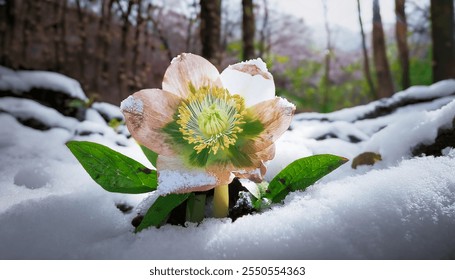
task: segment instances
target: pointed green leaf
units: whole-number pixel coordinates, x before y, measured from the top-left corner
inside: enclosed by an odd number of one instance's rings
[[[156,226],[156,227],[160,226],[163,222],[168,216],[172,210],[178,206],[186,200],[187,200],[191,193],[187,193],[183,194],[171,194],[164,196],[158,197],[151,207],[148,210],[143,219],[139,225],[134,232],[138,232],[142,230],[151,226]]]
[[[156,190],[157,186],[157,175],[155,170],[149,169],[140,163],[128,157],[105,146],[96,143],[84,141],[71,141],[66,144],[71,151],[91,177],[95,181],[103,188],[110,192],[126,193],[133,194],[150,192]]]
[[[192,193],[192,195],[188,198],[187,202],[186,217],[186,221],[190,222],[199,223],[204,219],[204,215],[206,199],[206,194],[204,193],[197,193],[199,194]]]
[[[158,159],[158,154],[144,146],[140,145],[141,148],[144,154],[153,166],[156,167],[157,157]]]
[[[321,155],[316,155],[299,159],[291,163],[272,179],[269,185],[268,190],[264,197],[276,203],[282,201],[287,195],[290,192],[298,190],[303,190],[348,161],[346,158],[328,154],[323,154]]]

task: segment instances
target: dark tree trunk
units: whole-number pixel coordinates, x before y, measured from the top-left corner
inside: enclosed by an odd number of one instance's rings
[[[150,20],[151,21],[153,25],[154,31],[158,37],[161,42],[165,52],[170,62],[173,58],[173,56],[168,38],[166,37],[165,33],[162,28],[160,22],[161,16],[155,17],[153,14],[153,10],[157,7],[149,6],[152,7],[148,13],[148,20]],[[159,12],[161,15],[162,11],[162,8],[160,8]]]
[[[102,72],[101,68],[103,55],[102,53],[103,51],[103,43],[105,35],[106,15],[107,4],[107,0],[102,0],[101,3],[101,8],[97,31],[95,49],[95,53],[94,68],[96,72],[97,73],[101,74]],[[100,80],[98,76],[99,75],[96,75],[96,79],[95,86],[96,90],[99,91],[101,87],[100,86]]]
[[[221,0],[200,0],[201,11],[200,14],[201,21],[200,34],[202,46],[202,56],[212,62],[215,66],[219,66],[220,62],[220,46],[221,24]]]
[[[67,33],[67,23],[66,21],[68,9],[68,1],[64,1],[62,8],[60,20],[61,24],[60,31],[60,49],[61,47],[60,55],[58,59],[58,62],[61,68],[63,69],[66,64],[67,66],[68,52],[66,35]]]
[[[376,91],[374,86],[373,79],[371,73],[369,60],[368,49],[367,51],[366,40],[363,25],[362,19],[361,15],[360,0],[357,0],[358,16],[360,26],[360,30],[362,42],[363,64],[363,69],[364,75],[367,81],[371,96],[374,98],[377,98]]]
[[[1,41],[2,47],[2,52],[0,60],[1,64],[9,67],[15,67],[14,62],[11,58],[12,56],[12,50],[14,49],[15,41],[15,35],[17,31],[16,12],[16,0],[6,0],[5,7],[5,12],[6,26],[4,32],[4,40]]]
[[[266,40],[267,32],[269,17],[269,11],[268,4],[267,0],[263,0],[264,10],[264,16],[262,24],[262,27],[259,34],[259,52],[258,56],[261,57],[263,57],[266,53]]]
[[[242,20],[242,37],[243,43],[242,56],[243,60],[251,59],[255,57],[254,49],[255,27],[255,22],[254,9],[253,0],[242,0],[243,15]]]
[[[20,66],[22,68],[27,68],[28,53],[28,49],[30,40],[32,24],[31,23],[31,17],[33,6],[33,2],[26,1],[22,4],[24,5],[23,9],[22,24],[22,40],[20,58],[21,61]]]
[[[373,0],[373,49],[375,66],[378,85],[378,98],[388,97],[392,96],[394,92],[394,89],[388,61],[386,53],[386,46],[380,11],[378,0]]]
[[[122,8],[121,3],[117,0],[118,5],[120,10],[121,10],[123,22],[121,30],[120,54],[121,55],[120,59],[120,63],[118,71],[119,93],[119,100],[123,100],[124,96],[128,94],[126,87],[127,83],[127,75],[128,71],[127,62],[128,57],[127,56],[129,47],[128,42],[128,36],[130,28],[130,24],[129,19],[132,9],[135,0],[129,0],[128,3],[127,10],[123,12]]]
[[[113,8],[114,0],[109,0],[108,6],[106,12],[106,16],[104,28],[102,32],[102,42],[100,50],[101,60],[101,80],[102,86],[106,86],[109,81],[109,64],[110,66],[109,53],[110,45],[112,40],[111,27],[112,10]]]
[[[454,7],[453,0],[431,0],[431,12],[432,30],[433,52],[433,81],[436,82],[444,79],[455,78],[455,65],[454,28]]]
[[[79,34],[80,42],[78,51],[79,55],[79,62],[80,78],[79,78],[82,85],[84,85],[86,80],[85,81],[86,68],[85,70],[86,62],[86,47],[87,43],[86,18],[86,14],[81,5],[81,1],[80,0],[76,0],[77,13],[78,17],[79,25]]]
[[[325,66],[324,67],[324,72],[322,88],[322,108],[323,112],[327,112],[329,110],[328,106],[329,106],[328,102],[329,98],[329,89],[332,83],[330,78],[331,70],[331,63],[333,50],[331,34],[331,30],[329,24],[328,15],[327,0],[322,0],[324,17],[324,23],[326,34],[326,47],[324,61]]]
[[[410,86],[409,53],[407,41],[407,23],[405,11],[405,0],[395,0],[396,25],[395,27],[398,52],[399,57],[398,58],[400,62],[402,72],[401,77],[401,81],[402,89],[406,89]]]
[[[134,39],[133,44],[133,48],[132,71],[132,76],[130,80],[129,87],[130,91],[136,88],[142,88],[142,81],[138,73],[140,73],[139,65],[140,47],[141,31],[143,26],[142,5],[142,0],[137,0],[137,8],[136,23]]]

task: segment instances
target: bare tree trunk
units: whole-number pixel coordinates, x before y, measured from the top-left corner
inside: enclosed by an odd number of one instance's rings
[[[198,16],[197,12],[195,15],[191,14],[189,15],[187,28],[186,41],[186,50],[190,50],[192,49],[193,35],[193,28]],[[198,0],[193,0],[190,6],[194,8],[198,6],[197,1]]]
[[[14,61],[11,59],[15,44],[15,35],[17,31],[16,13],[16,0],[6,0],[5,6],[6,20],[6,24],[4,36],[6,38],[2,42],[2,55],[0,60],[3,65],[15,68]]]
[[[165,52],[170,62],[173,58],[173,57],[169,41],[164,32],[162,29],[160,22],[162,17],[161,14],[163,11],[163,9],[159,7],[159,12],[160,16],[155,17],[153,14],[153,10],[154,9],[150,10],[149,20],[152,22],[154,29],[155,32],[163,46]]]
[[[68,9],[68,2],[69,1],[65,0],[63,4],[60,19],[61,24],[60,31],[60,44],[61,50],[60,55],[58,58],[58,62],[60,66],[61,69],[65,68],[64,66],[68,64],[67,62],[68,56],[67,49],[67,41],[66,37],[67,33],[67,24],[66,20]]]
[[[37,62],[36,67],[42,69],[46,69],[50,68],[49,61],[51,61],[51,53],[49,47],[48,38],[47,38],[43,20],[43,15],[42,11],[46,9],[46,3],[42,1],[35,1],[35,6],[33,10],[34,26],[34,43],[39,51],[36,56],[40,58]]]
[[[140,39],[141,31],[143,26],[142,5],[142,0],[137,0],[137,6],[136,25],[134,39],[133,44],[133,48],[132,71],[132,77],[130,80],[129,88],[131,92],[134,88],[138,88],[142,87],[142,81],[140,76],[138,75],[139,71],[139,65],[138,61],[140,54]]]
[[[78,17],[79,25],[79,31],[80,43],[78,47],[79,64],[80,76],[80,81],[84,86],[86,79],[85,80],[85,75],[86,57],[86,46],[87,42],[86,23],[86,19],[85,12],[82,7],[80,2],[82,2],[80,0],[76,0],[77,13]]]
[[[200,34],[202,46],[202,55],[216,66],[219,66],[220,62],[220,45],[221,23],[221,0],[200,0],[201,12],[200,16],[201,20]]]
[[[454,34],[455,33],[454,26],[454,7],[453,0],[431,0],[431,12],[432,30],[433,52],[433,81],[436,82],[444,79],[455,78],[455,57]]]
[[[54,61],[53,70],[58,72],[61,71],[61,36],[59,36],[60,32],[61,24],[60,7],[61,1],[55,1],[53,4],[54,22],[52,23],[53,37],[52,35],[53,40],[54,52]]]
[[[148,23],[150,22],[150,18],[152,13],[153,7],[151,3],[147,4],[146,18],[144,19],[145,23],[145,28],[143,29],[145,41],[144,44],[144,53],[143,58],[141,63],[141,67],[142,71],[139,75],[141,75],[141,80],[145,82],[145,77],[149,76],[149,74],[151,71],[151,58],[152,56],[148,54],[154,52],[154,47],[152,41],[150,40],[152,36],[149,31],[149,28]]]
[[[396,25],[395,27],[398,52],[399,57],[398,58],[400,62],[402,73],[401,77],[402,89],[407,89],[410,85],[410,80],[409,57],[409,53],[407,41],[407,23],[405,11],[405,0],[395,0]]]
[[[266,40],[268,24],[269,16],[268,0],[263,0],[264,10],[264,17],[262,22],[262,26],[259,35],[259,52],[258,56],[261,57],[263,57],[265,55],[266,45],[267,44]]]
[[[31,33],[31,20],[30,18],[33,7],[32,3],[28,1],[24,1],[23,6],[24,4],[22,16],[23,14],[22,23],[22,40],[20,56],[21,61],[20,66],[23,67],[27,68],[28,61],[27,57],[28,53],[29,41]]]
[[[394,92],[393,84],[386,52],[386,46],[380,11],[378,0],[373,0],[373,50],[376,73],[378,85],[378,98],[388,97],[392,96]]]
[[[328,19],[328,15],[327,0],[322,0],[324,16],[324,21],[327,41],[326,42],[325,59],[324,57],[325,63],[324,73],[323,80],[323,88],[322,105],[323,111],[328,111],[329,88],[331,84],[330,71],[331,73],[331,59],[333,50],[331,38],[331,32]]]
[[[254,50],[255,25],[254,9],[253,0],[242,0],[242,12],[243,10],[242,17],[242,42],[243,40],[242,56],[243,60],[251,59],[255,57]]]
[[[105,35],[106,15],[107,4],[107,0],[101,0],[101,4],[100,2],[101,7],[99,19],[98,23],[95,47],[95,55],[94,68],[96,72],[94,73],[100,74],[102,73],[101,64],[102,66],[103,50],[103,43]],[[99,75],[96,75],[95,88],[98,92],[101,88]]]
[[[363,64],[363,71],[368,84],[369,90],[370,88],[370,93],[373,98],[377,98],[376,92],[373,81],[370,68],[369,62],[369,58],[366,44],[366,40],[363,25],[362,19],[361,15],[360,0],[357,0],[358,16],[360,26],[360,30],[362,41]]]
[[[120,63],[118,71],[119,93],[119,100],[122,100],[124,96],[127,92],[126,86],[128,69],[127,68],[127,61],[128,57],[127,55],[129,47],[128,44],[128,37],[130,28],[130,24],[129,19],[132,9],[135,0],[129,0],[128,3],[127,10],[123,11],[121,4],[118,0],[116,1],[122,14],[122,18],[123,22],[121,31],[120,54],[121,55],[120,59]]]
[[[105,22],[105,26],[102,32],[102,40],[100,53],[101,55],[101,80],[102,86],[108,85],[109,77],[109,66],[110,62],[109,57],[109,50],[112,39],[111,28],[112,15],[112,11],[114,0],[109,0]]]

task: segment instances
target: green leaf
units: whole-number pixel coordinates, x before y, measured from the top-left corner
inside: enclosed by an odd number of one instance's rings
[[[165,196],[161,196],[157,198],[157,199],[153,204],[148,210],[143,219],[135,231],[136,233],[142,230],[151,226],[155,226],[157,227],[161,225],[168,216],[172,210],[178,206],[186,200],[187,200],[191,193],[187,193],[183,194],[170,194]]]
[[[151,170],[134,160],[105,146],[96,143],[84,141],[71,141],[66,143],[67,146],[78,160],[94,181],[95,181],[104,189],[110,192],[127,193],[134,194],[150,192],[156,190],[157,186],[157,175],[155,170]]]
[[[328,154],[321,154],[299,159],[291,163],[272,179],[267,192],[264,197],[276,203],[282,201],[287,195],[290,192],[298,190],[303,190],[348,161],[346,158]]]
[[[153,166],[156,167],[157,160],[158,156],[158,154],[144,146],[140,145],[141,148],[144,154]]]
[[[192,193],[192,195],[188,198],[187,202],[186,217],[186,221],[197,223],[201,223],[204,218],[204,215],[206,198],[206,194],[204,193],[197,193],[199,194]]]

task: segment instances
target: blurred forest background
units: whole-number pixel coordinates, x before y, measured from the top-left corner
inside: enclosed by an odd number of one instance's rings
[[[322,48],[314,39],[314,31],[303,19],[277,11],[272,0],[159,0],[0,0],[0,65],[15,69],[47,70],[61,73],[78,80],[89,97],[116,104],[133,92],[143,88],[161,87],[162,77],[171,59],[182,52],[190,52],[205,56],[221,71],[228,65],[243,60],[259,57],[265,60],[274,77],[278,95],[284,96],[296,103],[299,111],[314,111],[325,112],[356,105],[387,96],[413,85],[427,85],[439,80],[455,77],[455,28],[453,0],[432,0],[427,2],[408,0],[395,0],[396,23],[392,26],[384,26],[381,19],[380,0],[357,0],[357,10],[346,16],[358,18],[360,43],[353,49],[346,49],[334,43],[335,32],[328,19],[328,10],[337,8],[327,5],[327,0],[318,0],[323,8],[324,29],[320,31],[325,39]],[[372,6],[371,28],[367,30],[361,11],[361,5]]]

